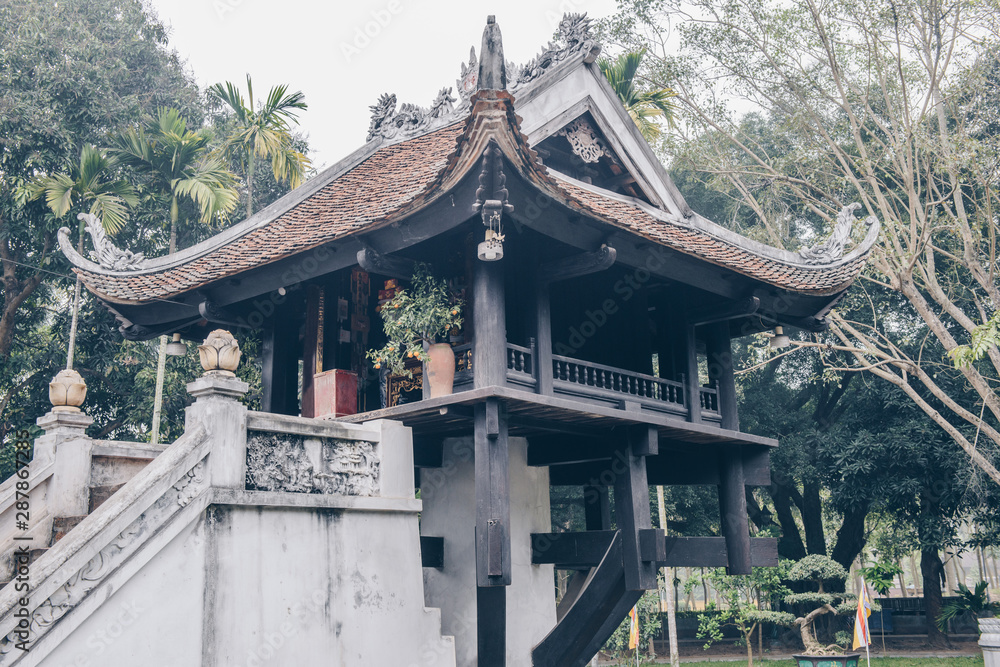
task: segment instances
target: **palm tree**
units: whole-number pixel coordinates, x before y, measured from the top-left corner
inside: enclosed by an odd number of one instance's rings
[[[642,49],[635,52],[623,53],[612,61],[602,57],[598,61],[598,66],[623,104],[645,139],[651,143],[660,137],[662,130],[656,120],[661,117],[672,126],[676,108],[671,99],[676,97],[676,92],[666,88],[647,91],[641,91],[636,88],[636,77],[646,50]]]
[[[90,203],[90,213],[98,217],[107,233],[114,234],[123,227],[128,218],[126,206],[133,207],[139,203],[132,186],[122,180],[106,180],[116,165],[116,160],[93,146],[86,143],[81,150],[79,162],[73,165],[69,174],[62,173],[36,177],[26,187],[29,200],[45,199],[48,206],[57,217],[62,218],[78,203]],[[78,275],[76,280],[66,368],[73,369],[81,289],[80,279]],[[79,221],[78,252],[83,253],[84,222]]]
[[[187,197],[199,207],[201,222],[208,223],[216,216],[228,214],[236,207],[238,200],[235,177],[218,158],[210,153],[211,134],[206,130],[191,131],[177,109],[161,109],[156,120],[148,123],[142,128],[133,128],[116,138],[116,151],[123,162],[146,174],[153,188],[170,201],[170,253],[176,252],[176,234],[180,200]],[[156,444],[158,439],[167,342],[167,336],[161,336],[159,349],[154,406],[151,429],[151,443]]]
[[[187,129],[187,124],[177,109],[161,109],[156,120],[148,123],[143,127],[130,129],[115,140],[115,151],[122,162],[145,174],[158,194],[170,199],[170,253],[176,251],[176,235],[180,200],[187,197],[200,208],[200,221],[207,224],[216,216],[227,214],[233,210],[238,202],[235,177],[220,160],[210,153],[211,133],[205,129],[194,131]]]
[[[208,92],[230,108],[233,114],[234,128],[224,140],[220,150],[238,163],[246,175],[247,193],[246,216],[251,217],[253,210],[254,173],[256,158],[270,158],[275,179],[281,182],[287,181],[292,188],[298,187],[305,178],[305,174],[311,163],[307,157],[294,149],[290,123],[298,124],[297,111],[308,109],[302,92],[287,93],[287,85],[274,86],[269,92],[265,103],[256,109],[251,77],[247,74],[248,105],[236,85],[230,82],[218,83],[209,87]]]

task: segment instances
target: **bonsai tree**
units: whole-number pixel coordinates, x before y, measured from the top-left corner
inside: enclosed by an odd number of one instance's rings
[[[752,569],[751,575],[728,575],[724,569],[711,570],[706,577],[723,599],[723,604],[719,609],[713,604],[708,605],[706,612],[699,615],[698,638],[706,639],[705,650],[714,642],[722,639],[724,627],[734,627],[739,631],[747,652],[748,667],[753,667],[753,634],[758,633],[758,654],[761,648],[760,641],[765,623],[788,627],[795,619],[790,613],[768,609],[773,601],[788,593],[789,589],[782,584],[783,571],[788,566],[783,564],[777,568],[762,567]]]
[[[429,358],[424,347],[445,339],[451,329],[462,325],[463,302],[450,292],[445,281],[435,278],[425,264],[418,264],[412,277],[411,287],[407,289],[398,289],[395,295],[381,306],[380,312],[387,341],[382,348],[368,351],[367,355],[377,369],[384,367],[393,374],[401,374],[412,378],[412,374],[405,366],[405,359],[418,358],[425,363]]]
[[[820,643],[815,632],[815,621],[822,615],[827,614],[850,613],[854,611],[853,601],[855,596],[843,593],[833,593],[825,591],[825,583],[835,581],[843,582],[848,576],[846,571],[839,563],[824,555],[811,554],[797,561],[790,569],[787,576],[787,581],[804,583],[817,590],[786,595],[785,602],[790,605],[803,605],[814,608],[803,616],[794,619],[793,625],[798,625],[806,653],[812,655],[834,655],[843,653],[843,648],[836,643],[825,646]]]

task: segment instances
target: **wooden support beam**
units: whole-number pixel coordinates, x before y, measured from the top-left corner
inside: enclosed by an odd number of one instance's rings
[[[721,531],[725,539],[729,558],[728,568],[730,574],[751,574],[750,540],[745,489],[745,482],[742,458],[739,451],[728,450],[720,453],[719,462],[719,492]]]
[[[532,564],[553,564],[560,569],[585,569],[596,567],[607,551],[617,531],[609,530],[589,530],[584,532],[544,533],[531,534]]]
[[[535,289],[536,350],[535,361],[535,376],[537,380],[536,391],[542,395],[553,395],[553,383],[551,305],[550,285],[536,276]]]
[[[476,389],[492,386],[506,386],[507,361],[504,280],[504,259],[490,262],[475,261],[472,291],[472,310],[474,337],[473,350],[474,385]]]
[[[601,485],[585,485],[583,489],[585,516],[585,527],[589,531],[611,530],[610,496],[608,487]]]
[[[475,406],[475,452],[476,532],[477,584],[481,587],[510,585],[511,577],[509,454],[507,431],[506,404],[497,399],[492,398]]]
[[[415,435],[413,438],[413,458],[414,466],[418,468],[441,468],[443,464],[443,441],[441,437]]]
[[[593,438],[585,438],[575,435],[567,435],[559,433],[543,436],[532,436],[529,440],[527,462],[529,466],[545,466],[562,465],[603,460],[609,460],[612,455],[612,451],[607,441]]]
[[[646,458],[647,480],[650,485],[716,485],[720,483],[718,464],[718,448],[706,448],[702,451],[695,450],[675,451],[662,450],[662,444],[660,454]],[[563,464],[549,463],[550,484],[556,486],[577,486],[591,484],[600,484],[602,480],[610,483],[615,474],[610,457],[595,461]],[[746,486],[769,486],[770,482],[769,452],[767,448],[754,448],[744,447],[742,451],[744,470],[744,482]],[[546,451],[543,447],[536,460],[543,461],[542,457],[559,458],[572,458],[573,454],[565,450],[561,453],[553,450]],[[595,449],[581,444],[582,456],[597,455]],[[620,469],[621,463],[614,466]]]
[[[614,480],[616,522],[622,538],[623,559],[626,581],[626,589],[630,591],[653,590],[657,585],[657,567],[654,562],[644,561],[639,551],[639,535],[642,530],[651,528],[648,482],[646,476],[645,457],[637,452],[642,450],[645,444],[637,429],[630,429],[626,438],[617,443],[616,456],[624,464]]]
[[[306,291],[306,316],[303,355],[302,386],[302,396],[301,413],[303,417],[315,417],[314,375],[323,371],[323,361],[322,354],[324,330],[324,292],[322,288],[316,285],[309,285]]]
[[[444,566],[444,537],[420,536],[421,561],[422,567],[442,569]]]
[[[703,325],[711,323],[723,322],[747,316],[757,312],[760,306],[760,299],[754,295],[737,301],[729,301],[720,305],[714,304],[696,308],[688,312],[688,321],[696,325]]]
[[[265,323],[262,341],[261,411],[287,415],[298,415],[298,361],[296,353],[298,329],[297,322],[287,307],[283,305]]]
[[[507,590],[504,586],[492,587],[481,587],[477,588],[477,666],[482,667],[506,667],[506,612]]]
[[[724,322],[717,322],[706,327],[706,347],[709,378],[716,383],[722,429],[739,431],[738,407],[729,326]]]
[[[685,398],[688,410],[688,421],[695,423],[702,423],[701,413],[700,390],[701,386],[699,376],[697,353],[697,342],[695,325],[687,322],[684,326],[684,342],[686,358],[685,385]]]
[[[539,267],[537,279],[541,282],[548,283],[570,279],[606,270],[614,264],[617,256],[616,249],[605,244],[596,251],[582,253],[557,260],[546,262]]]
[[[540,533],[531,535],[532,553],[532,564],[552,564],[558,569],[583,570],[597,566],[604,553],[599,547],[609,544],[615,530],[560,533]],[[661,567],[727,567],[729,563],[725,537],[664,537],[662,531],[653,529],[643,532],[640,539],[641,548]],[[778,565],[777,538],[751,538],[750,543],[750,562],[753,567]]]
[[[357,260],[362,269],[370,273],[408,280],[412,278],[416,263],[411,259],[390,255],[383,255],[361,239],[363,247],[357,254]]]
[[[729,565],[729,558],[725,538],[719,537],[667,537],[665,541],[666,545],[666,557],[663,565],[669,567],[725,567]],[[778,566],[777,538],[752,538],[750,542],[751,566],[756,567]]]

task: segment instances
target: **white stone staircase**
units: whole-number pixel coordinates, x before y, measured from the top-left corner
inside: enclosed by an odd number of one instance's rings
[[[390,421],[351,425],[249,412],[237,401],[247,386],[234,378],[210,374],[188,385],[197,400],[188,410],[186,433],[163,451],[137,443],[93,442],[83,433],[90,420],[80,413],[53,412],[38,421],[47,434],[37,440],[26,491],[33,515],[27,532],[16,526],[10,480],[0,486],[0,567],[13,565],[11,553],[24,536],[40,549],[27,565],[27,591],[10,584],[0,589],[0,665],[276,665],[311,664],[455,667],[454,639],[442,636],[439,610],[424,608],[417,519],[422,504],[413,495],[410,430]]]

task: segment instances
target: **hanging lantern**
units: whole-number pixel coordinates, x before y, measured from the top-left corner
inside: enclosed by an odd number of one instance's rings
[[[788,336],[784,334],[782,326],[776,326],[774,329],[774,333],[770,340],[769,344],[771,348],[776,349],[784,348],[790,346],[790,341]]]
[[[492,229],[487,229],[485,235],[485,240],[478,245],[478,258],[483,261],[496,261],[503,258],[503,236],[498,234]]]
[[[186,344],[181,341],[181,335],[178,333],[174,333],[171,342],[166,345],[166,354],[172,356],[186,356],[188,350]]]

